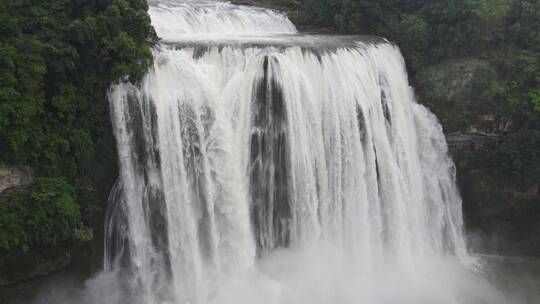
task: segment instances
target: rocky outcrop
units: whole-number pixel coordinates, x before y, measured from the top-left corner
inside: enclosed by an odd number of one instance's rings
[[[493,98],[500,90],[497,84],[498,76],[495,70],[488,62],[477,59],[461,59],[448,61],[425,68],[416,75],[417,82],[416,87],[422,102],[429,106],[432,110],[441,120],[447,133],[461,132],[466,133],[484,133],[474,128],[484,129],[484,125],[495,126],[494,121],[502,121],[501,129],[507,129],[510,125],[504,125],[504,118],[495,117],[491,112],[494,108],[492,102]],[[489,135],[496,135],[498,132],[489,131]]]
[[[490,65],[485,61],[477,59],[462,59],[460,60],[452,60],[443,62],[427,68],[420,72],[419,81],[423,82],[423,87],[429,90],[429,97],[436,100],[451,104],[468,105],[472,103],[477,97],[477,93],[474,89],[479,77],[486,76],[494,72]]]
[[[63,269],[70,265],[72,260],[70,251],[62,246],[55,246],[57,247],[43,248],[38,252],[33,252],[21,257],[17,261],[17,267],[10,267],[10,265],[4,265],[0,264],[0,287],[27,281],[46,276]]]
[[[500,137],[496,135],[491,136],[475,133],[466,132],[462,132],[458,131],[453,133],[447,134],[447,139],[448,145],[451,151],[466,149],[473,150],[478,150],[485,147],[490,146],[496,145]]]
[[[0,165],[0,202],[4,202],[8,200],[15,192],[26,191],[30,187],[34,180],[34,176],[33,171],[30,167],[22,166],[12,166]]]
[[[486,148],[494,148],[499,144],[501,136],[508,132],[512,124],[512,120],[507,117],[490,114],[484,115],[476,115],[475,122],[463,130],[452,132],[447,132],[446,136],[449,147],[451,151],[457,151],[461,150],[476,151]]]

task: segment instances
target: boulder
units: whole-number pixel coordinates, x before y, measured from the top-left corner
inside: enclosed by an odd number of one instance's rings
[[[25,166],[12,166],[0,165],[0,202],[8,200],[14,192],[26,191],[30,187],[34,180],[34,176],[32,168]]]

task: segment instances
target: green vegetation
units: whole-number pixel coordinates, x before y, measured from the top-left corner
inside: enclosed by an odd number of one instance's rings
[[[0,204],[0,209],[3,215],[0,219],[0,239],[0,249],[20,248],[23,252],[35,245],[49,244],[53,245],[72,239],[74,228],[80,228],[81,218],[80,208],[75,199],[76,195],[74,188],[61,178],[41,178],[36,181],[33,191],[28,195],[17,193],[8,204]],[[80,232],[76,234],[82,236]]]
[[[112,140],[106,95],[110,84],[126,77],[135,80],[143,76],[152,62],[150,45],[155,39],[145,0],[0,0],[0,163],[32,166],[35,170],[37,181],[29,193],[17,194],[8,202],[0,202],[0,255],[15,252],[24,252],[44,246],[92,239],[93,219],[102,211],[103,195],[110,184],[100,186],[99,183],[109,183],[113,177],[116,157]]]

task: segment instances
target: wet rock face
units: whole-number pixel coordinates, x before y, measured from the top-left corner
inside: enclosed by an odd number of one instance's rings
[[[473,168],[471,164],[458,164],[459,181],[464,201],[463,207],[468,231],[471,238],[469,243],[472,251],[493,254],[528,256],[540,256],[540,188],[538,184],[519,188],[509,183],[503,178],[485,168]]]
[[[540,258],[528,257],[511,257],[489,256],[481,256],[484,263],[483,268],[485,277],[502,292],[509,297],[510,303],[531,304],[537,303],[540,298],[540,289],[537,287],[540,286]]]
[[[13,193],[22,191],[26,191],[30,187],[34,180],[34,176],[33,171],[30,167],[22,166],[10,166],[0,165],[0,202],[9,200]]]
[[[5,262],[0,261],[0,287],[16,284],[47,276],[55,272],[67,268],[72,261],[71,254],[69,250],[60,246],[52,246],[47,248],[41,248],[39,252],[32,252],[20,257],[17,261],[17,267],[10,267],[10,265],[1,265]]]

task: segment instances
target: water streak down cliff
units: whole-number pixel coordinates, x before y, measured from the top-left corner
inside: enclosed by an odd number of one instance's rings
[[[278,12],[209,1],[162,1],[150,1],[150,15],[163,44],[154,49],[155,65],[140,84],[119,83],[110,92],[111,110],[120,159],[120,179],[111,195],[107,224],[105,268],[120,276],[125,303],[293,303],[389,303],[401,299],[401,303],[483,303],[466,283],[477,278],[467,272],[470,262],[462,233],[461,201],[455,184],[455,172],[439,122],[429,111],[415,102],[399,49],[385,40],[375,38],[310,36],[299,35],[288,19]]]

